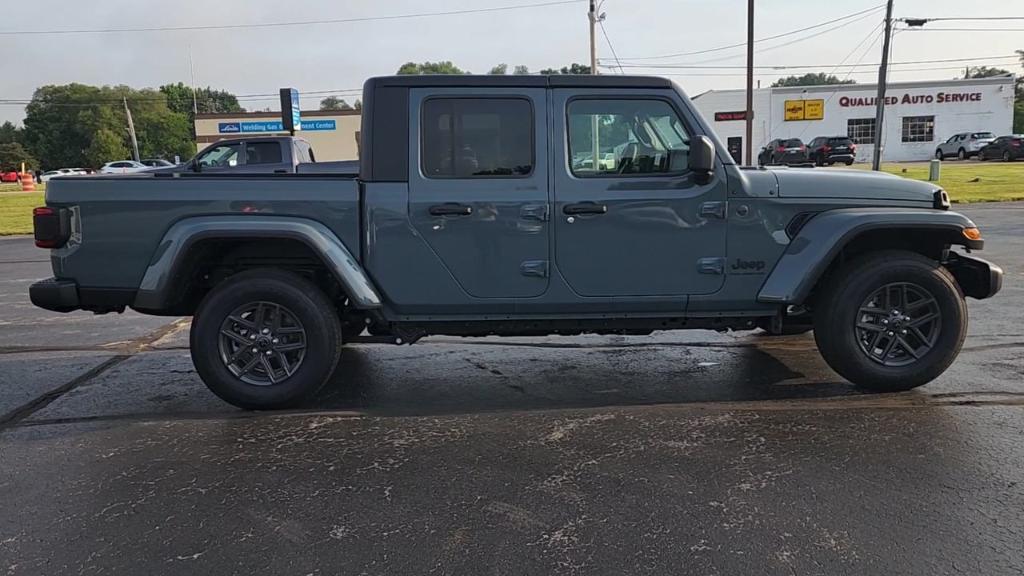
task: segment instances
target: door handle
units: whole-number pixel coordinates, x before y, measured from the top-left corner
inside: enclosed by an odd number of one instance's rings
[[[446,203],[444,204],[436,205],[429,207],[429,213],[433,216],[467,216],[472,214],[472,207],[468,205],[453,203]]]
[[[599,204],[592,202],[582,202],[578,203],[566,204],[563,208],[563,213],[567,215],[596,214],[594,215],[607,213],[607,206],[603,204]]]

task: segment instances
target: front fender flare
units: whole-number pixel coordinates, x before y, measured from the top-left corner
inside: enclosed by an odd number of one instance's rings
[[[318,255],[344,288],[353,306],[362,309],[376,309],[381,307],[381,298],[369,278],[343,242],[329,228],[318,222],[303,218],[276,216],[241,216],[225,215],[187,218],[176,223],[166,232],[153,256],[136,293],[133,308],[148,310],[163,309],[172,303],[176,279],[185,271],[181,269],[190,248],[200,241],[210,239],[254,239],[277,238],[297,240],[305,244]]]
[[[949,233],[949,244],[962,244],[974,249],[982,249],[982,240],[972,241],[963,236],[963,229],[974,227],[974,223],[964,215],[955,212],[932,209],[897,208],[849,208],[826,211],[811,218],[793,239],[763,284],[757,298],[758,302],[784,304],[802,304],[838,253],[859,235],[867,231],[883,229],[944,231]]]

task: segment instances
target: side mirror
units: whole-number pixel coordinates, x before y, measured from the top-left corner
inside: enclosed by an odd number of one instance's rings
[[[705,175],[711,173],[714,169],[716,153],[715,147],[711,139],[706,136],[702,135],[691,140],[688,162],[688,166],[690,170],[696,173]]]
[[[198,173],[202,171],[202,166],[198,159],[195,158],[190,161],[190,167],[192,171]]]

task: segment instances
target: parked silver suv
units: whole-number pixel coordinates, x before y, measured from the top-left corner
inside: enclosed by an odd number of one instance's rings
[[[967,132],[954,135],[945,142],[940,144],[936,150],[935,154],[935,158],[941,160],[953,156],[960,160],[966,159],[972,156],[979,156],[980,149],[992,142],[995,138],[994,134],[990,132]]]

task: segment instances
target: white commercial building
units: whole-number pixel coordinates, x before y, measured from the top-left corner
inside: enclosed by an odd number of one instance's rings
[[[882,158],[886,161],[906,161],[925,160],[934,156],[937,145],[956,133],[986,131],[999,135],[1012,133],[1015,78],[1011,76],[989,78],[891,83],[887,89],[882,136]],[[869,161],[873,153],[877,84],[854,84],[756,89],[753,102],[753,136],[754,154],[774,138],[798,138],[806,143],[819,136],[849,136],[857,145],[857,161]],[[742,139],[745,134],[745,90],[713,91],[694,97],[694,103],[731,150],[742,149]]]

